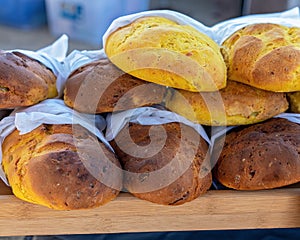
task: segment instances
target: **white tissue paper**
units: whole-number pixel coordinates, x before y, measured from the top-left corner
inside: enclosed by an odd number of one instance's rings
[[[223,21],[211,27],[211,31],[213,32],[213,40],[220,44],[230,36],[236,31],[250,24],[263,23],[271,23],[278,24],[290,27],[294,26],[296,27],[300,27],[300,17],[299,9],[298,7],[282,12],[275,13],[259,14],[253,14],[245,16],[235,18]]]
[[[194,19],[188,16],[181,13],[169,10],[154,10],[137,13],[124,16],[118,18],[114,20],[105,33],[102,38],[103,42],[103,46],[105,46],[108,36],[119,28],[127,25],[141,17],[152,16],[159,16],[167,18],[176,22],[182,25],[188,25],[193,27],[199,31],[209,36],[216,42],[220,44],[234,32],[243,27],[250,24],[259,23],[274,23],[281,24],[287,26],[295,26],[300,27],[300,18],[299,9],[300,8],[296,7],[289,10],[281,12],[276,13],[258,14],[253,14],[245,16],[234,18],[227,20],[221,22],[211,27],[209,27]]]
[[[85,128],[98,137],[107,147],[113,151],[111,147],[103,135],[102,132],[106,125],[105,119],[101,115],[96,115],[79,113],[68,107],[64,104],[63,100],[57,99],[48,99],[38,104],[27,108],[20,108],[16,109],[12,112],[10,116],[3,118],[0,122],[0,139],[1,143],[0,148],[0,166],[2,161],[2,150],[1,146],[5,138],[16,129],[20,130],[20,135],[25,134],[30,132],[42,124],[78,124]],[[2,168],[0,168],[0,177],[8,186],[8,183]]]
[[[63,64],[63,62],[65,59],[67,54],[68,48],[68,37],[65,35],[63,35],[52,44],[46,47],[36,51],[25,50],[19,49],[9,50],[9,52],[19,52],[24,54],[40,62],[50,69],[51,69],[57,78],[56,82],[56,86],[58,93],[58,97],[61,97],[63,92],[65,81],[67,77],[67,73],[66,69]]]
[[[106,54],[105,54],[103,49],[99,50],[89,50],[91,51],[85,50],[81,51],[77,50],[72,51],[65,59],[64,62],[65,71],[67,72],[67,76],[68,76],[74,71],[80,67],[87,64],[98,60],[104,58],[106,58]]]
[[[194,123],[179,115],[173,112],[162,110],[152,107],[143,107],[120,112],[108,114],[106,119],[107,123],[106,135],[105,136],[108,141],[110,141],[114,139],[126,124],[130,122],[135,123],[142,125],[159,125],[173,122],[177,122],[182,123],[195,129],[208,144],[210,144],[210,140],[206,132],[203,127],[199,124]]]

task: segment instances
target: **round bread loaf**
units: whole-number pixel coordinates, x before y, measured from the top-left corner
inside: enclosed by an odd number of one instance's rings
[[[108,36],[104,47],[107,55],[113,63],[125,72],[141,79],[163,85],[195,92],[204,91],[214,91],[225,87],[226,83],[226,67],[219,47],[211,38],[188,25],[180,25],[175,22],[165,18],[156,16],[150,17],[142,17],[127,25],[119,28]]]
[[[237,31],[226,40],[224,41],[223,45],[225,61],[228,67],[228,79],[235,80],[259,88],[266,90],[278,92],[285,92],[300,91],[300,85],[300,28],[294,27],[287,27],[276,24],[265,23],[253,24],[245,27]]]
[[[300,91],[296,92],[292,92],[287,94],[287,98],[289,102],[290,111],[296,113],[300,113]]]
[[[281,118],[273,118],[261,123],[240,128],[233,129],[226,137],[224,146],[217,146],[214,151],[220,151],[220,155],[216,165],[213,170],[214,176],[220,183],[227,187],[239,190],[256,190],[269,189],[281,187],[300,182],[300,125]]]
[[[185,125],[177,123],[169,123],[161,125],[148,126],[131,123],[128,123],[111,143],[125,171],[124,176],[124,188],[137,197],[155,203],[165,205],[179,205],[191,201],[207,191],[211,187],[212,181],[208,153],[208,148],[207,144],[194,129]]]
[[[166,108],[183,116],[191,121],[204,125],[211,126],[219,126],[242,125],[255,123],[263,121],[287,110],[288,108],[288,102],[284,93],[277,93],[259,89],[234,81],[227,81],[227,86],[219,91],[215,92],[207,92],[197,93],[181,90],[168,89],[168,93],[165,102],[165,106]]]
[[[19,52],[8,52],[0,51],[0,108],[14,108],[22,106],[30,106],[48,98],[53,98],[57,96],[56,81],[56,77],[52,71],[44,66],[43,64]]]
[[[89,113],[100,113],[111,112],[130,109],[134,108],[159,104],[163,101],[166,91],[166,87],[144,81],[143,81],[123,72],[111,63],[106,57],[97,61],[85,65],[74,71],[67,79],[64,92],[64,101],[66,105],[77,110],[77,111]]]
[[[15,196],[26,201],[59,210],[85,209],[98,207],[108,202],[117,196],[122,186],[122,172],[117,170],[120,169],[120,164],[114,154],[85,129],[78,125],[46,125],[44,124],[29,133],[22,135],[16,130],[6,137],[2,145],[3,155],[3,159],[2,164],[9,183]],[[76,131],[76,138],[72,135]],[[111,185],[107,184],[111,181]],[[102,153],[99,150],[100,146]]]

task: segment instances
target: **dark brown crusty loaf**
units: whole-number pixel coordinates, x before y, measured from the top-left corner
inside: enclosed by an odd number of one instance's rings
[[[177,123],[171,123],[155,126],[148,126],[131,123],[128,123],[111,143],[118,156],[125,171],[124,178],[124,187],[136,197],[155,203],[165,205],[179,205],[191,201],[207,191],[210,187],[212,183],[210,164],[205,160],[209,159],[207,152],[208,148],[207,144],[194,129],[185,125]],[[128,136],[128,130],[130,135]]]
[[[64,101],[68,106],[77,110],[77,111],[91,113],[101,113],[132,109],[137,107],[150,106],[156,104],[160,104],[163,100],[165,93],[166,87],[144,81],[125,73],[112,64],[106,57],[97,61],[85,65],[79,68],[72,73],[67,80],[64,93]]]
[[[267,23],[258,23],[256,24],[251,24],[237,31],[224,41],[223,46],[223,51],[228,70],[228,78],[237,81],[259,88],[266,90],[278,92],[287,92],[300,91],[299,71],[300,69],[300,27],[289,27],[277,24]]]
[[[41,63],[19,52],[6,52],[0,50],[0,108],[14,108],[22,106],[30,106],[48,98],[53,98],[57,96],[56,81],[56,77],[53,72]]]
[[[213,171],[215,178],[222,184],[227,187],[240,190],[253,190],[270,189],[284,186],[296,183],[300,181],[300,125],[281,118],[273,118],[261,123],[245,127],[237,128],[227,134],[225,142],[216,165]],[[216,151],[221,148],[223,144],[219,144],[215,150]]]
[[[44,124],[29,133],[22,135],[16,130],[6,137],[3,143],[3,160],[2,164],[8,180],[15,196],[26,201],[59,210],[85,209],[98,207],[114,199],[118,194],[122,186],[122,173],[120,170],[120,164],[115,155],[100,142],[89,131],[78,125],[48,125]]]

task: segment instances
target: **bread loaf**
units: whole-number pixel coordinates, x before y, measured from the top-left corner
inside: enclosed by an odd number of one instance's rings
[[[194,129],[185,125],[177,123],[171,123],[155,126],[148,126],[131,123],[128,123],[111,143],[125,171],[124,176],[124,187],[136,197],[155,203],[165,205],[179,205],[190,201],[198,197],[209,189],[212,183],[210,168],[208,161],[209,157],[207,144]]]
[[[298,92],[292,92],[287,94],[287,98],[289,102],[289,106],[290,108],[289,110],[294,113],[300,113],[300,91],[296,91]]]
[[[108,36],[104,47],[107,55],[113,63],[125,72],[141,79],[163,85],[195,92],[204,91],[214,91],[225,87],[226,83],[226,67],[218,45],[209,37],[190,26],[186,25],[181,25],[166,18],[154,16],[142,17],[127,25],[119,28]]]
[[[74,71],[67,79],[64,92],[64,100],[67,105],[77,110],[78,111],[90,113],[104,113],[130,109],[138,107],[149,106],[156,104],[160,104],[163,100],[166,91],[165,87],[156,84],[143,81],[123,72],[111,63],[106,57],[97,61],[85,65]]]
[[[30,106],[48,98],[53,98],[57,96],[56,81],[56,77],[52,71],[44,66],[43,64],[19,52],[8,52],[0,51],[0,108],[14,108],[22,106]]]
[[[300,85],[299,76],[300,68],[300,28],[294,27],[286,27],[281,25],[268,23],[261,23],[247,26],[237,31],[223,42],[224,57],[228,67],[228,78],[237,81],[259,88],[266,90],[278,92],[285,92],[300,91]]]
[[[225,88],[217,92],[209,92],[197,93],[181,90],[173,90],[169,88],[165,103],[166,108],[183,116],[191,121],[204,125],[213,126],[219,126],[242,125],[251,124],[263,121],[287,110],[289,108],[285,93],[277,93],[254,88],[248,85],[228,80]]]
[[[25,201],[59,210],[85,209],[98,207],[114,199],[118,194],[122,185],[122,177],[120,169],[120,164],[115,155],[100,142],[89,132],[79,125],[48,125],[44,124],[29,133],[22,135],[16,130],[6,137],[2,145],[3,157],[2,165],[9,183],[15,196]],[[76,137],[73,136],[76,131]],[[106,183],[113,183],[110,185]]]
[[[219,158],[213,172],[216,179],[222,184],[227,187],[239,190],[256,190],[269,189],[281,187],[296,183],[300,181],[300,156],[299,152],[300,140],[300,125],[281,118],[273,118],[261,123],[234,129],[226,135],[225,144],[217,144],[215,150],[215,154],[220,154]]]

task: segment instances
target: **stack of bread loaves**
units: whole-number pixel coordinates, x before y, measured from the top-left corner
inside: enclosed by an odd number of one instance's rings
[[[226,186],[238,189],[259,189],[279,187],[300,181],[299,156],[296,150],[299,145],[299,124],[273,117],[288,110],[290,105],[286,96],[288,92],[299,91],[299,82],[297,74],[300,65],[299,56],[299,29],[273,24],[254,24],[241,29],[230,36],[222,45],[218,45],[211,37],[194,27],[166,14],[142,14],[131,18],[118,20],[108,30],[104,38],[104,48],[106,55],[99,60],[85,65],[73,72],[67,81],[64,98],[67,105],[80,111],[92,113],[116,113],[145,106],[159,106],[184,117],[194,123],[212,127],[241,125],[248,130],[244,142],[240,143],[239,139],[245,133],[237,134],[240,128],[234,128],[223,141],[216,141],[213,157],[217,157],[217,164],[213,171],[214,177]],[[193,140],[197,134],[186,125],[175,123],[161,124],[164,130],[151,130],[154,124],[143,125],[138,123],[126,123],[111,143],[125,171],[124,188],[138,197],[155,203],[172,205],[185,203],[194,199],[209,189],[211,182],[211,176],[201,177],[199,167],[209,155],[207,142],[203,141],[198,142],[199,149],[188,171],[170,185],[151,191],[136,192],[137,186],[148,178],[150,173],[159,170],[168,165],[176,153],[183,157],[194,145]],[[134,156],[142,146],[145,152],[151,151],[144,146],[151,146],[151,141],[159,141],[165,131],[167,141],[162,145],[159,153],[152,156]],[[287,163],[278,156],[283,156],[282,143],[291,156]],[[133,179],[131,173],[139,173],[140,179]],[[191,133],[187,139],[183,137],[182,132]],[[235,167],[230,163],[234,155],[236,160]],[[272,126],[275,121],[278,126],[277,132]],[[207,168],[211,169],[215,163],[214,159]],[[290,143],[285,139],[288,134],[291,138]],[[260,136],[267,133],[271,133],[270,137]],[[292,127],[296,133],[290,133]],[[263,153],[259,146],[264,146]],[[238,187],[231,182],[238,182]],[[179,147],[182,143],[184,151]],[[243,188],[242,183],[248,186]]]
[[[119,28],[107,36],[105,48],[107,54],[111,61],[124,71],[144,80],[168,86],[166,95],[164,99],[164,106],[169,110],[177,113],[196,123],[212,126],[244,125],[244,130],[236,128],[229,133],[224,142],[219,141],[213,155],[218,158],[214,171],[214,177],[226,186],[238,189],[264,189],[278,187],[300,182],[300,157],[299,152],[300,140],[299,136],[300,131],[299,120],[293,122],[279,118],[271,118],[290,109],[286,94],[290,93],[291,105],[292,110],[297,101],[292,93],[300,90],[299,72],[300,68],[300,28],[294,27],[286,27],[278,24],[260,23],[249,25],[235,32],[223,42],[221,47],[215,44],[212,40],[190,28],[159,17],[142,17],[129,24]],[[125,161],[125,166],[130,166],[130,158],[122,156]],[[222,58],[219,54],[222,48]]]
[[[300,120],[299,115],[284,114],[279,118],[268,119],[263,122],[233,129],[226,137],[224,145],[217,146],[216,151],[220,154],[214,170],[215,176],[222,184],[228,187],[244,190],[267,189],[289,185],[300,181],[300,156],[299,152],[300,140]],[[223,42],[224,58],[228,67],[228,78],[261,90],[257,91],[267,91],[271,94],[289,93],[290,111],[299,112],[299,100],[298,95],[300,88],[300,27],[288,27],[277,24],[267,23],[260,23],[247,26],[237,31]],[[275,109],[280,108],[280,104],[283,100],[283,95],[281,100],[269,100],[273,106],[265,106]]]
[[[120,113],[129,109],[159,105],[169,111],[177,113],[194,123],[213,127],[217,126],[240,125],[229,132],[224,141],[218,139],[212,153],[213,157],[217,157],[217,163],[213,170],[214,177],[224,185],[231,188],[252,190],[273,188],[289,185],[300,181],[299,147],[300,139],[299,115],[294,122],[288,118],[274,117],[288,110],[297,109],[297,96],[299,89],[300,45],[299,28],[267,23],[249,25],[235,32],[220,46],[208,35],[188,24],[183,23],[184,16],[176,17],[166,14],[137,15],[129,21],[124,21],[110,28],[105,37],[104,48],[106,55],[95,61],[76,69],[67,79],[64,100],[67,105],[79,111],[95,114]],[[125,171],[123,187],[137,197],[156,203],[168,205],[176,205],[185,203],[198,197],[210,188],[212,180],[211,169],[215,163],[206,164],[210,157],[209,144],[190,126],[175,121],[168,123],[163,123],[156,129],[153,124],[127,123],[110,142]],[[189,162],[189,167],[169,185],[144,191],[143,185],[149,181],[151,173],[159,171],[170,165],[169,172],[164,172],[165,177],[181,171],[181,167]],[[159,146],[160,151],[150,154],[152,142],[159,142],[163,139],[166,141]],[[175,157],[178,165],[171,165]],[[145,155],[137,154],[141,148]],[[189,155],[193,148],[195,154]],[[163,182],[163,178],[155,181]]]
[[[87,115],[80,115],[65,105],[63,100],[58,98],[62,91],[64,72],[60,60],[46,51],[57,53],[57,49],[63,52],[66,38],[62,37],[52,45],[36,52],[24,50],[6,51],[0,51],[0,108],[7,113],[0,122],[1,147],[1,160],[0,177],[6,184],[10,186],[15,196],[25,201],[59,210],[68,210],[94,208],[109,202],[117,196],[122,186],[122,175],[119,162],[108,143],[101,142],[101,134],[91,127],[86,119]],[[90,118],[95,119],[94,114]],[[58,52],[60,56],[64,53]],[[105,122],[103,118],[103,126]]]
[[[242,190],[268,189],[289,185],[300,181],[300,112],[299,94],[300,90],[300,28],[271,23],[257,23],[245,26],[235,31],[221,43],[214,40],[212,32],[206,31],[200,23],[182,14],[170,11],[150,11],[122,17],[114,21],[103,37],[103,51],[92,60],[85,62],[71,58],[62,65],[70,71],[64,86],[63,99],[57,99],[53,114],[46,106],[42,111],[48,118],[26,134],[21,134],[20,128],[8,127],[9,131],[2,144],[3,159],[2,164],[6,177],[16,196],[27,201],[56,209],[76,209],[97,207],[115,198],[121,189],[128,191],[137,197],[155,203],[166,205],[179,205],[193,200],[209,190],[214,178],[226,187]],[[12,108],[43,104],[58,95],[55,74],[41,63],[20,53],[0,52],[0,108]],[[107,117],[106,134],[116,130],[116,134],[103,140],[93,131],[71,121],[71,112],[95,117]],[[0,126],[13,117],[15,121],[31,116],[33,122],[43,117],[27,113],[28,108],[13,111],[13,116],[2,120]],[[66,122],[48,121],[50,116],[69,117]],[[219,127],[227,130],[216,139],[212,132]],[[205,130],[211,130],[211,134],[206,134]],[[64,111],[58,111],[63,106]]]
[[[87,64],[74,71],[67,79],[64,98],[66,104],[76,110],[92,113],[107,113],[124,111],[141,107],[163,105],[170,88],[181,88],[191,92],[208,91],[216,91],[226,86],[226,67],[219,46],[209,37],[205,34],[188,25],[183,25],[164,17],[158,16],[148,16],[139,18],[127,25],[119,28],[108,36],[105,47],[106,56],[99,60]],[[127,123],[111,143],[125,171],[124,188],[139,198],[165,205],[178,205],[191,201],[207,191],[211,186],[212,178],[209,166],[203,167],[209,157],[208,144],[192,127],[179,123],[174,118],[174,122],[164,123],[159,127],[149,124]],[[181,170],[182,166],[189,165],[177,179],[167,185],[161,183],[156,189],[143,187],[141,191],[135,191],[140,183],[148,184],[148,175],[154,172],[158,172],[171,164],[175,157],[178,162],[163,175],[164,179]],[[150,156],[146,152],[151,152],[151,143],[165,138],[165,140],[159,148],[161,150]],[[134,154],[142,145],[145,151],[143,156]],[[192,152],[193,147],[196,152],[188,158],[188,151]],[[202,169],[206,169],[206,174],[201,176]],[[138,178],[130,177],[136,173]],[[152,139],[150,136],[157,136]]]

